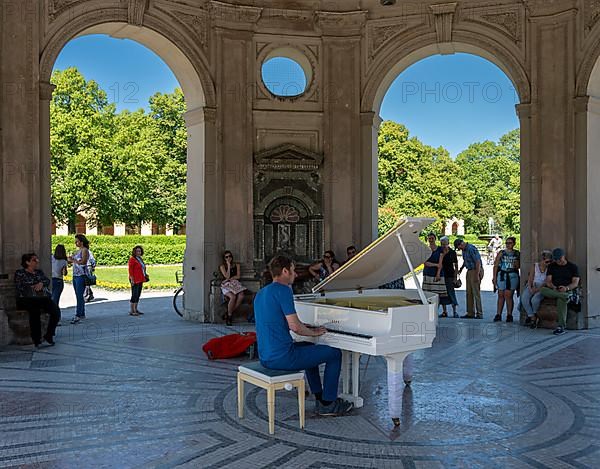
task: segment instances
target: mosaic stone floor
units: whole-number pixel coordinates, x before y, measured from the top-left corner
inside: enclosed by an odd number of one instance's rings
[[[394,468],[569,468],[600,467],[600,331],[571,331],[557,338],[547,330],[530,331],[515,324],[491,323],[492,313],[483,321],[443,319],[433,348],[415,353],[415,377],[412,387],[404,389],[401,426],[395,430],[387,414],[386,366],[382,358],[361,359],[364,406],[341,418],[316,418],[311,397],[307,401],[306,430],[299,430],[295,392],[277,392],[275,436],[268,435],[265,391],[246,385],[246,417],[239,421],[236,415],[235,367],[245,359],[208,362],[200,347],[209,338],[232,331],[229,327],[186,323],[170,311],[169,298],[143,298],[144,318],[126,316],[127,303],[122,301],[90,305],[85,324],[60,326],[56,347],[7,347],[0,350],[0,467],[75,468],[99,467],[140,468],[286,467],[295,468],[389,467]],[[236,330],[251,329],[249,325],[237,325]],[[63,316],[73,315],[68,307]]]

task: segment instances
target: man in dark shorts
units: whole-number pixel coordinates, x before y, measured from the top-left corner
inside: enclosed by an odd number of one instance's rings
[[[290,371],[305,370],[309,385],[316,398],[316,414],[324,416],[337,416],[345,414],[352,409],[353,404],[338,397],[338,385],[341,366],[341,350],[332,347],[307,343],[294,343],[289,330],[299,335],[313,337],[326,333],[326,329],[322,327],[313,328],[301,322],[296,314],[291,286],[296,276],[294,262],[286,256],[275,256],[268,265],[273,278],[273,282],[260,290],[254,301],[254,308],[259,355],[261,363],[265,368]],[[318,366],[325,362],[324,381],[322,385]]]
[[[557,301],[558,326],[553,332],[554,335],[561,335],[565,333],[566,322],[568,303],[573,291],[579,284],[580,278],[578,268],[575,264],[566,259],[564,250],[560,248],[555,248],[552,253],[553,263],[549,265],[547,269],[546,284],[541,290],[543,296],[549,298],[555,298]]]

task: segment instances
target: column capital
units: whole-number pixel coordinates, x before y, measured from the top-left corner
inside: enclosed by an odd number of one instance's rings
[[[186,123],[186,127],[189,128],[206,122],[211,123],[215,123],[217,115],[216,108],[202,107],[198,107],[198,108],[186,111],[184,115],[184,119]]]
[[[520,103],[515,106],[516,111],[518,116],[521,120],[530,118],[535,114],[534,109],[534,107],[532,103]]]
[[[360,119],[361,125],[369,125],[377,129],[379,128],[383,120],[379,115],[372,111],[366,112],[360,112]]]
[[[582,112],[587,112],[589,108],[590,105],[595,98],[588,96],[577,96],[573,99],[574,107],[574,108],[577,113]]]
[[[39,99],[43,101],[50,101],[52,98],[53,93],[56,87],[57,86],[53,84],[48,82],[39,82]]]

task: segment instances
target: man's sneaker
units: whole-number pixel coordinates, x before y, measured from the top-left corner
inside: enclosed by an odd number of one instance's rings
[[[554,335],[561,335],[567,332],[565,330],[563,327],[559,326],[553,332]]]
[[[70,322],[72,324],[77,324],[82,321],[83,321],[85,317],[75,316],[74,316]]]
[[[352,410],[354,404],[345,400],[338,398],[332,402],[328,405],[324,405],[317,401],[316,411],[317,415],[324,416],[340,416],[345,414]]]

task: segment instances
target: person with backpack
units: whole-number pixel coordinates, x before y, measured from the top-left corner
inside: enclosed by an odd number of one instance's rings
[[[511,236],[506,239],[506,248],[498,253],[495,260],[494,265],[492,283],[493,281],[494,290],[498,292],[497,307],[497,313],[494,318],[494,322],[502,321],[502,313],[505,303],[507,311],[506,322],[513,322],[514,292],[519,289],[520,279],[519,273],[520,265],[520,252],[514,248],[516,242],[516,238]]]

